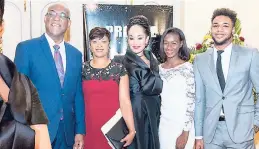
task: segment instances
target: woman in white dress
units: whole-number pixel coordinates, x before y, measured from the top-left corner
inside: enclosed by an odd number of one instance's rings
[[[195,137],[194,130],[194,120],[195,94],[195,86],[193,68],[192,64],[187,61],[190,59],[190,54],[186,44],[185,36],[181,30],[177,28],[168,28],[164,33],[161,39],[160,48],[161,56],[164,61],[159,67],[159,71],[160,75],[163,80],[163,87],[161,95],[162,99],[161,109],[161,113],[159,131],[159,136],[161,149],[193,149]]]

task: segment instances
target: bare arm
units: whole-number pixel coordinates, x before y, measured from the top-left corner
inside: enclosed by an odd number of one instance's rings
[[[51,145],[49,136],[48,129],[46,124],[35,124],[37,125],[33,125],[29,126],[35,131],[35,149],[51,149]],[[9,88],[1,77],[0,78],[0,95],[6,103],[8,100],[9,93],[10,89]],[[32,91],[32,98],[34,102],[33,103],[32,107],[36,107],[40,109],[35,109],[39,111],[43,108],[40,106],[41,107],[37,106],[34,105],[40,104],[38,97],[38,95],[35,87],[32,86],[32,84],[30,84]],[[31,111],[34,112],[34,110]],[[34,119],[33,117],[32,119]]]
[[[0,95],[5,102],[9,101],[8,100],[9,93],[10,89],[9,88],[4,81],[0,75]]]
[[[130,132],[134,132],[135,134],[135,130],[133,116],[132,107],[130,99],[129,90],[129,80],[128,75],[125,75],[121,77],[119,85],[119,96],[120,108],[124,119]]]
[[[30,126],[35,132],[35,149],[51,149],[51,144],[48,129],[47,125],[48,121],[47,117],[45,113],[41,104],[37,90],[31,81],[28,78],[28,81],[31,92],[32,105],[32,109],[31,113],[32,113],[31,119]]]
[[[121,142],[125,142],[124,147],[125,147],[131,144],[135,136],[136,131],[135,131],[133,115],[131,101],[130,102],[129,85],[129,79],[127,74],[124,74],[126,75],[120,77],[119,90],[119,97],[120,107],[122,114],[122,115],[129,130],[129,134],[121,140]]]
[[[35,149],[51,149],[51,145],[49,136],[48,129],[46,124],[36,124],[38,125],[33,125],[29,126],[35,131]]]

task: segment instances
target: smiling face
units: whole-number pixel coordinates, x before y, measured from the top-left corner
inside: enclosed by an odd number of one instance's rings
[[[167,60],[172,58],[179,57],[178,54],[180,48],[182,47],[183,43],[180,39],[179,35],[178,35],[174,33],[168,33],[165,37],[163,42],[164,50],[166,57]]]
[[[222,15],[223,16],[219,16],[215,17],[213,21],[212,22],[211,32],[213,40],[214,40],[215,46],[222,46],[230,44],[232,41],[232,34],[234,34],[234,29],[233,24],[230,18]]]
[[[132,25],[128,31],[128,44],[131,50],[135,53],[139,55],[143,55],[143,51],[146,47],[146,44],[147,46],[149,40],[149,36],[147,36],[145,32],[143,27],[138,25],[133,25],[133,27]]]
[[[96,38],[91,40],[90,43],[90,48],[94,58],[97,57],[95,58],[99,58],[108,57],[109,51],[109,40],[107,36],[104,36],[104,37],[100,39],[101,38]]]
[[[62,5],[58,4],[57,4],[49,7],[47,14],[45,16],[44,20],[45,24],[46,32],[54,41],[59,40],[63,40],[64,36],[65,33],[67,29],[70,25],[70,20],[69,18],[70,14],[69,10]]]

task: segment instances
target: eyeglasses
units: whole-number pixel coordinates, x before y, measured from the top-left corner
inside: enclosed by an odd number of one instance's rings
[[[47,16],[51,17],[52,18],[56,17],[57,15],[63,20],[69,19],[68,20],[71,18],[68,16],[67,15],[67,14],[63,12],[59,13],[56,12],[52,10],[52,11],[47,12],[46,15]]]

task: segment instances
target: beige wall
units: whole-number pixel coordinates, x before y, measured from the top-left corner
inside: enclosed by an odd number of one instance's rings
[[[259,49],[259,0],[184,0],[182,8],[183,13],[179,14],[183,17],[180,27],[185,33],[188,45],[191,46],[198,42],[202,41],[203,37],[210,29],[210,24],[211,26],[210,20],[214,9],[222,7],[227,7],[237,12],[238,17],[241,21],[242,30],[241,35],[245,37],[245,42],[248,46],[257,48]],[[259,134],[258,132],[255,138],[256,148],[259,148]]]
[[[241,35],[245,37],[245,42],[247,46],[254,47],[259,49],[259,0],[184,0],[183,4],[182,9],[181,17],[183,17],[180,27],[185,33],[188,45],[191,46],[198,42],[201,42],[204,36],[210,29],[211,22],[210,20],[214,9],[223,7],[227,7],[237,12],[238,17],[241,21],[242,30]],[[259,148],[259,135],[258,132],[255,138],[256,148]]]
[[[180,28],[184,30],[187,40],[189,46],[193,45],[197,42],[201,42],[204,36],[210,29],[210,20],[214,9],[222,7],[227,7],[234,10],[238,13],[238,17],[241,21],[242,25],[242,32],[241,34],[245,37],[246,41],[245,41],[248,46],[259,48],[259,41],[258,43],[259,36],[259,1],[257,0],[184,0],[183,12],[182,17],[184,17],[183,22]]]
[[[242,34],[245,38],[246,42],[249,46],[259,48],[259,0],[134,0],[134,4],[149,4],[172,5],[174,6],[174,26],[182,29],[186,36],[188,45],[190,46],[202,41],[203,37],[210,29],[210,19],[214,9],[222,7],[229,7],[237,12],[242,24]],[[32,0],[31,7],[30,6],[29,0],[26,0],[27,9],[25,12],[23,0],[7,0],[5,18],[6,28],[4,36],[4,53],[13,60],[16,45],[19,41],[39,36],[44,32],[43,19],[45,6],[49,4],[50,0]],[[71,27],[71,43],[83,52],[83,34],[82,5],[80,4],[93,2],[91,0],[65,0],[71,11],[72,26]],[[94,0],[94,2],[114,4],[130,4],[131,0]],[[256,137],[257,147],[259,149],[259,136],[258,133]],[[30,15],[30,8],[32,12]],[[15,20],[13,16],[15,16]],[[56,1],[58,0],[51,0]]]
[[[147,4],[174,5],[174,26],[182,29],[186,35],[188,46],[192,46],[196,43],[202,41],[203,37],[210,29],[210,19],[214,9],[222,7],[229,7],[237,12],[242,24],[242,34],[245,38],[248,46],[259,48],[258,35],[259,37],[259,19],[257,19],[259,15],[259,0],[158,0],[134,0],[132,4]],[[45,5],[58,0],[32,0],[31,7],[29,1],[31,0],[26,0],[27,11],[24,11],[23,2],[22,0],[7,0],[5,17],[6,27],[6,31],[4,35],[4,52],[13,60],[16,45],[20,41],[39,36],[44,32],[43,19]],[[92,0],[62,0],[70,6],[72,22],[70,35],[71,35],[70,42],[83,52],[83,33],[82,29],[83,25],[82,14],[82,4],[92,2]],[[112,4],[130,4],[132,0],[94,0],[94,2]],[[13,19],[14,14],[17,19]],[[14,39],[14,29],[16,36]],[[13,40],[6,40],[11,39],[11,35]],[[30,8],[32,13],[30,15]]]

